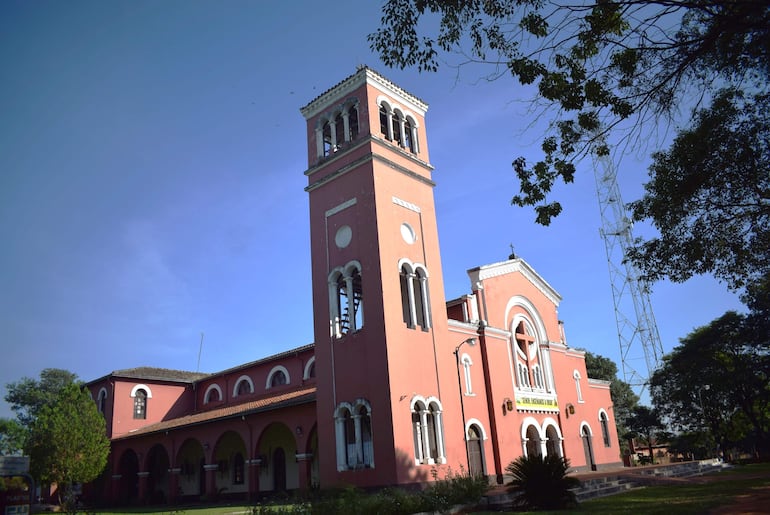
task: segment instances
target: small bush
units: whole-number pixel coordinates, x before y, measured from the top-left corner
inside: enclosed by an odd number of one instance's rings
[[[506,470],[513,478],[510,491],[514,493],[520,493],[518,500],[520,504],[528,508],[539,509],[561,509],[577,507],[576,495],[570,490],[579,486],[581,482],[576,478],[567,475],[569,461],[559,456],[550,455],[545,457],[539,456],[520,457],[509,464]]]

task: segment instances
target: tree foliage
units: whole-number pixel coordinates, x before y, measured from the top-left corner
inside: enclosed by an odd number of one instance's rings
[[[611,359],[586,351],[585,358],[587,372],[589,377],[602,380],[611,381],[610,389],[610,393],[613,404],[613,410],[619,438],[620,441],[623,441],[621,437],[628,432],[627,423],[633,409],[639,403],[639,398],[633,391],[630,385],[617,377],[618,369],[617,365]]]
[[[10,405],[12,410],[16,413],[18,421],[24,426],[28,428],[36,419],[41,410],[52,403],[57,398],[60,391],[65,387],[77,381],[77,375],[63,369],[48,368],[41,371],[39,380],[25,377],[18,381],[6,384],[7,391],[5,399]]]
[[[681,131],[668,151],[655,153],[650,171],[651,180],[646,184],[643,198],[631,204],[634,220],[651,220],[661,236],[638,242],[629,255],[651,281],[666,277],[674,281],[684,281],[696,274],[710,272],[733,289],[738,289],[770,273],[770,94],[745,95],[736,89],[720,91],[710,108],[697,112],[691,128]]]
[[[665,436],[664,430],[666,426],[657,411],[647,406],[641,405],[637,405],[632,411],[631,415],[627,421],[630,431],[647,444],[650,457],[654,460],[654,446],[661,438],[661,436]]]
[[[26,433],[24,429],[18,421],[14,419],[0,418],[0,456],[18,455],[23,450]]]
[[[760,253],[769,247],[760,227],[750,227],[767,216],[767,108],[753,102],[766,104],[770,80],[770,3],[753,0],[646,0],[557,2],[538,0],[386,0],[382,10],[381,27],[369,36],[370,46],[387,66],[436,71],[442,58],[456,57],[451,65],[489,64],[487,78],[492,80],[509,74],[521,84],[537,86],[539,107],[550,123],[541,143],[542,159],[531,163],[522,155],[512,161],[521,189],[511,202],[520,206],[534,206],[537,222],[546,225],[563,210],[550,194],[556,182],[571,183],[574,178],[576,160],[586,155],[607,156],[611,145],[640,144],[674,121],[687,128],[680,111],[698,110],[693,127],[686,129],[671,150],[657,155],[647,196],[636,207],[636,219],[650,219],[661,232],[661,237],[636,251],[650,277],[670,276],[679,281],[694,273],[714,272],[734,288],[750,279]],[[699,227],[714,234],[697,234],[720,244],[717,249],[691,248],[676,253],[677,238],[692,239],[686,231],[695,228],[696,214],[684,214],[682,223],[666,215],[663,207],[652,209],[658,195],[673,202],[673,209],[695,207],[705,219],[732,220],[731,230],[738,226],[737,242],[719,241],[718,227]],[[672,182],[683,176],[682,185],[671,194],[663,188],[671,167]],[[712,203],[702,201],[721,184],[732,185]],[[696,180],[689,172],[701,166],[707,177]],[[663,245],[669,250],[657,256],[654,251]],[[727,121],[727,129],[713,122]],[[720,139],[726,129],[731,139]],[[694,149],[693,162],[686,161]],[[752,183],[761,187],[751,191]],[[748,270],[749,278],[740,278]]]
[[[759,450],[767,450],[770,433],[770,333],[756,332],[752,323],[752,316],[729,312],[705,326],[696,329],[680,340],[680,345],[663,358],[663,365],[651,377],[651,392],[654,405],[665,414],[675,430],[687,432],[708,430],[723,449],[742,440]]]
[[[86,389],[72,382],[61,389],[52,403],[43,407],[32,424],[26,450],[30,458],[32,475],[45,483],[55,483],[67,490],[72,484],[90,482],[101,474],[106,465],[110,446],[105,429],[105,421]]]

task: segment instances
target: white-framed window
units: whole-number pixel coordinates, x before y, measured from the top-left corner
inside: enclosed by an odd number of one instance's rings
[[[428,283],[428,273],[423,265],[413,263],[403,258],[399,264],[400,280],[400,288],[401,292],[403,321],[410,328],[421,327],[425,332],[431,327],[430,306]]]
[[[518,363],[517,366],[519,385],[520,388],[530,388],[529,372],[525,364],[521,363]]]
[[[416,119],[409,113],[403,111],[399,106],[393,106],[386,100],[382,99],[378,99],[378,106],[380,126],[380,133],[386,140],[394,142],[400,147],[414,154],[419,153],[418,138],[418,127]]]
[[[253,393],[255,391],[253,382],[251,378],[247,375],[243,375],[238,378],[235,384],[233,391],[233,397],[236,397]]]
[[[221,388],[216,384],[212,384],[207,387],[204,396],[204,405],[212,402],[217,402],[223,400],[223,396]]]
[[[338,471],[368,468],[374,468],[372,436],[371,408],[369,402],[363,399],[358,399],[355,403],[341,402],[335,411],[335,424],[337,459],[337,467]]]
[[[266,389],[274,388],[275,387],[290,384],[290,376],[288,370],[283,366],[277,365],[270,371],[267,377],[266,384]]]
[[[138,384],[132,388],[130,395],[134,400],[134,404],[133,419],[147,419],[148,400],[153,397],[151,390],[148,385]]]
[[[465,395],[474,395],[472,387],[471,368],[473,364],[472,360],[468,354],[463,354],[461,361],[465,383]]]
[[[411,406],[411,412],[415,453],[415,464],[439,464],[446,463],[446,457],[444,445],[444,436],[442,414],[442,407],[440,401],[434,397],[426,399],[417,396],[412,399]]]
[[[358,138],[359,132],[359,104],[357,99],[353,98],[320,117],[316,126],[317,155],[320,158],[332,155],[340,150],[347,144]]]
[[[584,400],[582,395],[582,391],[580,382],[581,380],[581,376],[578,370],[574,370],[573,372],[573,376],[575,383],[577,398],[578,402],[582,403]]]
[[[543,377],[542,370],[539,364],[535,364],[532,368],[532,374],[534,382],[535,388],[540,389],[545,389],[545,385]]]
[[[599,420],[601,428],[603,440],[605,447],[611,447],[611,442],[608,421],[608,416],[606,412],[602,409],[599,413]]]
[[[363,293],[361,271],[361,265],[356,261],[352,261],[344,267],[335,268],[329,276],[330,308],[330,319],[331,332],[334,337],[339,338],[359,330],[363,327],[364,322],[363,313]]]

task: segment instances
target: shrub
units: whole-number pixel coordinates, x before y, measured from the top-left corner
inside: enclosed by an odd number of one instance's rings
[[[519,457],[509,464],[506,470],[513,478],[509,491],[521,494],[517,497],[518,503],[528,508],[543,509],[563,509],[577,506],[576,496],[570,489],[580,486],[580,481],[576,478],[566,475],[569,468],[569,461],[559,456],[551,455],[546,457],[538,456]]]

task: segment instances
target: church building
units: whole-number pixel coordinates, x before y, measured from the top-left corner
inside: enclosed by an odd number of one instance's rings
[[[587,471],[621,464],[608,382],[588,378],[583,351],[567,346],[563,325],[558,317],[559,293],[525,261],[518,258],[468,269],[469,293],[448,301],[445,296],[426,125],[427,104],[369,68],[363,67],[300,109],[307,123],[307,192],[309,200],[314,342],[212,374],[152,368],[121,369],[86,384],[106,421],[112,450],[105,474],[87,489],[89,497],[109,503],[152,503],[221,498],[250,500],[279,491],[348,485],[363,487],[412,485],[463,472],[487,475],[492,483],[502,483],[506,466],[520,455],[558,455],[568,458],[573,471]]]

